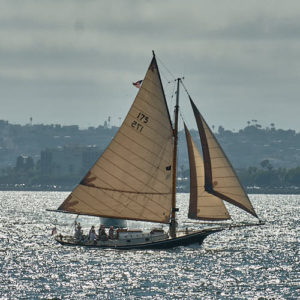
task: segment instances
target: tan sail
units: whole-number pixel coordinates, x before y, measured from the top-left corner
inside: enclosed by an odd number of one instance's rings
[[[190,99],[197,124],[201,140],[203,154],[205,174],[205,182],[204,187],[207,192],[228,202],[241,208],[256,217],[257,217],[256,213],[247,195],[239,181],[237,176],[234,170],[222,149],[202,116],[195,105],[191,98]]]
[[[202,158],[196,145],[192,138],[190,133],[185,124],[184,124],[187,143],[189,159],[190,171],[190,201],[188,217],[192,219],[211,220],[226,220],[231,218],[222,200],[219,198],[205,191],[204,184],[204,167]]]
[[[155,57],[154,56],[134,102],[120,129],[106,150],[81,182],[61,205],[58,210],[80,214],[126,219],[169,223],[171,204],[173,132],[165,97]]]

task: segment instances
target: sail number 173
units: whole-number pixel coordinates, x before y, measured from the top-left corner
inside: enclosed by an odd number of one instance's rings
[[[142,132],[143,128],[145,127],[142,125],[148,123],[149,119],[149,117],[144,114],[140,112],[139,112],[136,118],[137,120],[138,121],[134,120],[131,124],[131,127],[135,128],[137,131]]]

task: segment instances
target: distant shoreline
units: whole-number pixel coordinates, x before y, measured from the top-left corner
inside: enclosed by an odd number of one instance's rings
[[[15,184],[13,185],[0,185],[0,191],[42,191],[47,192],[47,191],[51,192],[55,191],[62,192],[70,192],[76,187],[74,186],[57,186],[53,185],[39,186],[28,186],[20,184]],[[300,194],[300,188],[296,187],[250,187],[245,189],[248,194],[265,194],[292,195],[296,195]],[[189,191],[183,190],[178,189],[177,193],[189,193]]]

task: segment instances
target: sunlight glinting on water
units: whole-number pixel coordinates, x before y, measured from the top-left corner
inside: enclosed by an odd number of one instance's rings
[[[76,216],[47,212],[45,208],[56,209],[68,193],[59,192],[0,192],[0,299],[34,299],[38,298],[51,299],[264,299],[296,299],[299,291],[299,195],[251,195],[251,200],[259,216],[267,221],[266,226],[237,228],[214,234],[206,238],[202,246],[196,245],[175,248],[170,250],[125,251],[89,249],[82,247],[66,247],[56,243],[51,236],[51,230],[56,223],[59,232],[73,233],[73,224]],[[204,226],[186,218],[188,194],[178,194],[180,228],[200,228]],[[227,206],[235,221],[255,221],[252,217],[229,205]],[[99,225],[99,218],[80,217],[79,219],[86,231],[93,225]],[[134,226],[139,226],[137,222],[129,222]]]

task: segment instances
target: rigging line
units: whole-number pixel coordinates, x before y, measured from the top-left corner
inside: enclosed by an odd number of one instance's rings
[[[182,77],[180,81],[181,84],[188,96],[189,98],[190,96],[190,95],[187,90],[183,82],[183,80],[186,78]],[[184,118],[183,113],[181,109],[179,109],[179,113],[182,121],[183,123],[187,123],[185,121],[185,116]]]
[[[169,97],[170,100],[169,101],[170,106],[173,107],[175,106],[175,101],[176,101],[174,96],[176,95],[176,91],[175,90],[176,86],[176,82],[173,80],[169,83],[172,83],[172,90]]]
[[[164,81],[168,83],[168,84],[172,82],[172,79],[171,81],[163,70],[160,70],[161,77],[165,80]]]
[[[187,89],[182,80],[180,81],[184,89],[188,96],[188,97],[192,98],[191,97],[188,91],[187,90]]]
[[[156,57],[159,61],[161,64],[171,76],[173,79],[174,81],[176,78],[173,73],[169,70],[160,58],[156,55]],[[169,84],[171,80],[168,80]]]
[[[172,100],[175,94],[175,91],[176,83],[173,79],[172,83],[173,83],[171,95],[171,98]]]
[[[183,123],[185,123],[185,117],[184,119],[183,114],[181,110],[179,110],[180,117]]]
[[[167,75],[163,72],[160,73],[166,78],[168,84],[169,84],[173,83],[172,88],[170,99],[172,100],[170,102],[171,106],[174,106],[175,101],[174,98],[175,92],[176,82],[177,78],[174,75],[166,66],[160,58],[156,55],[157,60],[159,61],[162,66],[170,75],[172,79],[169,79]]]

